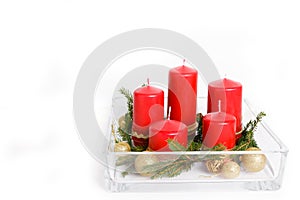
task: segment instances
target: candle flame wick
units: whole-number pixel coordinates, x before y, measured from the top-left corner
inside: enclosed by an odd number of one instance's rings
[[[168,115],[167,114],[167,119],[170,120],[171,107],[172,106],[169,106]]]
[[[185,64],[185,61],[187,60],[183,59],[183,65],[182,66],[186,65]]]
[[[150,81],[148,77],[147,79],[147,81],[148,87],[150,85]]]

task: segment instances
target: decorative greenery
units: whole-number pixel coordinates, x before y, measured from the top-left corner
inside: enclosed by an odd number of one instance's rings
[[[126,89],[123,87],[119,90],[120,92],[120,93],[124,95],[126,97],[127,101],[127,111],[128,111],[127,113],[132,121],[133,117],[133,96],[131,92],[129,91],[131,90]]]
[[[185,158],[184,156],[180,156],[177,160],[173,161],[160,162],[159,164],[149,165],[145,167],[143,171],[148,171],[153,174],[151,177],[151,179],[155,179],[165,177],[174,177],[179,175],[183,172],[185,171],[189,171],[191,169],[192,163],[195,161]]]
[[[201,113],[197,113],[196,118],[198,124],[197,131],[198,134],[194,139],[195,142],[202,142],[203,138],[202,139],[202,134],[199,133],[202,133],[203,121],[203,114]]]
[[[200,142],[192,141],[188,147],[186,151],[200,151],[202,146],[202,143]]]
[[[127,100],[127,112],[125,115],[125,127],[121,128],[122,127],[118,127],[118,132],[122,139],[122,141],[127,141],[131,148],[132,149],[133,147],[132,142],[130,137],[132,130],[131,131],[132,127],[133,111],[133,96],[131,92],[129,90],[122,87],[119,91],[120,93],[124,95]]]
[[[121,141],[118,142],[125,141],[129,143],[131,150],[132,151],[140,152],[145,150],[145,148],[141,146],[137,146],[137,147],[133,145],[131,137],[132,131],[133,113],[133,96],[129,89],[125,89],[123,86],[119,91],[120,93],[124,95],[124,96],[127,100],[127,112],[125,115],[125,127],[121,128],[122,127],[118,127],[118,133],[121,138]]]
[[[267,115],[263,112],[260,112],[257,116],[255,120],[250,120],[246,125],[243,130],[241,134],[242,134],[241,138],[238,140],[237,144],[233,149],[233,151],[243,151],[251,147],[258,147],[256,142],[254,138],[254,132],[256,131],[257,127],[257,126],[264,116],[266,116]]]
[[[175,158],[171,156],[172,159],[162,162],[160,162],[156,164],[145,166],[144,170],[143,168],[143,173],[147,172],[152,174],[151,179],[153,179],[165,177],[174,177],[180,175],[182,172],[190,170],[193,163],[197,161],[201,161],[199,160],[199,156],[193,156],[185,154],[183,154]],[[173,139],[168,139],[167,141],[170,149],[173,151],[187,151],[187,149],[176,141],[172,140]]]
[[[222,151],[226,150],[226,146],[225,146],[222,144],[219,144],[215,145],[212,149],[211,147],[210,151]]]
[[[193,140],[188,146],[187,150],[185,151],[200,151],[202,146],[202,125],[203,121],[202,123],[203,115],[200,113],[198,113],[196,118],[198,125],[196,133],[196,135]]]

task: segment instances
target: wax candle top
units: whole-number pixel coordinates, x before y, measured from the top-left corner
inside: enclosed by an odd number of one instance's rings
[[[209,86],[210,86],[217,88],[221,88],[219,89],[225,88],[229,89],[233,88],[242,87],[242,84],[238,82],[225,78],[223,79],[217,80],[210,83],[209,82]]]
[[[134,93],[137,95],[148,95],[146,96],[151,97],[151,94],[155,95],[163,92],[164,91],[158,88],[154,87],[153,87],[149,85],[147,86],[141,87],[135,90]],[[155,97],[154,95],[153,97]]]
[[[197,70],[186,66],[184,65],[177,67],[171,69],[170,72],[170,73],[179,74],[177,75],[191,76],[195,74],[196,72],[197,74]]]
[[[183,123],[175,120],[162,120],[164,121],[159,121],[154,123],[151,125],[151,129],[155,132],[158,131],[162,133],[162,132],[166,132],[170,134],[167,135],[173,135],[170,133],[174,133],[176,136],[179,131],[184,129],[188,127]]]
[[[223,112],[215,112],[211,113],[208,113],[208,114],[204,116],[203,120],[208,120],[212,122],[219,122],[228,123],[234,121],[236,121],[236,119],[233,115]]]

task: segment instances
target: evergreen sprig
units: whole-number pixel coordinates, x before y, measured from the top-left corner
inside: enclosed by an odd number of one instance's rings
[[[192,165],[195,161],[191,156],[184,154],[183,154],[174,159],[175,158],[166,161],[157,163],[150,165],[144,167],[143,172],[144,174],[144,172],[152,174],[151,179],[155,179],[165,177],[174,177],[180,175],[182,172],[190,170]],[[167,140],[169,148],[173,151],[187,151],[186,147],[183,146],[179,143],[178,142],[171,139]]]
[[[151,176],[151,179],[155,179],[165,177],[175,177],[181,174],[182,172],[190,170],[193,162],[183,157],[179,157],[176,161],[170,161],[169,164],[162,168],[156,171],[155,171],[154,175]]]
[[[123,86],[119,91],[120,93],[124,95],[124,96],[127,100],[127,112],[124,119],[125,121],[125,125],[123,128],[119,127],[118,128],[118,132],[122,139],[122,141],[127,141],[131,148],[132,149],[134,149],[131,139],[130,134],[131,136],[132,130],[133,110],[133,96],[129,89],[125,89]]]
[[[202,146],[202,139],[203,141],[202,135],[202,131],[203,117],[202,113],[198,113],[196,117],[196,118],[198,125],[196,133],[196,135],[193,140],[189,145],[187,149],[187,151],[200,151]]]
[[[127,112],[128,110],[127,114],[128,113],[131,120],[133,119],[133,96],[131,92],[129,91],[131,90],[126,89],[123,87],[121,88],[120,88],[119,92],[125,96],[127,100]]]
[[[131,148],[131,151],[140,152],[145,150],[145,148],[141,146],[135,146],[133,145],[131,137],[132,133],[133,112],[133,96],[130,90],[126,89],[123,87],[121,88],[120,88],[119,92],[124,95],[124,96],[127,100],[127,113],[125,113],[125,119],[124,117],[125,123],[125,127],[121,128],[122,127],[118,127],[118,134],[120,135],[121,139],[121,141],[127,141]]]
[[[243,130],[241,134],[242,135],[240,139],[238,140],[237,144],[233,149],[233,151],[243,151],[251,147],[258,147],[258,146],[254,138],[254,133],[256,130],[259,123],[266,114],[264,112],[260,112],[256,117],[256,119],[254,120],[250,120],[246,125]]]

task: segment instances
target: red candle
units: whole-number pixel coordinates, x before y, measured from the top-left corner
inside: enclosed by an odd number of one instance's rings
[[[228,148],[226,149],[231,149],[235,146],[236,136],[235,137],[236,131],[236,119],[233,115],[222,112],[212,112],[214,113],[209,113],[203,117],[203,143],[206,147],[211,148],[218,144],[222,144]]]
[[[224,112],[234,115],[236,118],[236,131],[239,132],[242,130],[242,87],[241,83],[237,82],[225,78],[220,80],[219,80],[209,83],[208,88],[208,104],[207,111],[208,113],[213,112],[218,112],[219,110],[219,101],[221,101],[221,111]]]
[[[170,139],[176,141],[183,146],[187,147],[188,136],[187,135],[187,126],[181,122],[173,120],[164,120],[156,122],[151,125],[149,129],[149,148],[154,151],[170,151],[167,140]]]
[[[172,69],[169,72],[168,95],[168,107],[172,107],[172,112],[169,119],[180,121],[184,123],[188,126],[195,123],[196,115],[197,88],[197,77],[198,73],[197,70],[188,67],[183,65]]]
[[[132,134],[133,144],[136,146],[142,146],[146,147],[148,145],[149,129],[150,124],[157,121],[164,119],[164,93],[161,89],[148,85],[137,89],[134,91],[133,100],[133,123],[132,130],[133,130]]]

